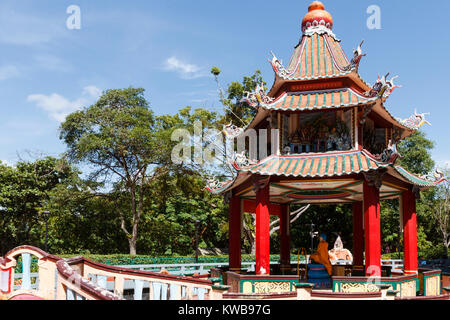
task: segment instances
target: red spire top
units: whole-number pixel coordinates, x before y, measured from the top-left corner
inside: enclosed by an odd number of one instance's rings
[[[302,30],[303,32],[309,28],[314,27],[323,26],[331,30],[333,25],[333,19],[330,13],[324,10],[325,8],[322,2],[318,1],[313,1],[308,8],[308,12],[305,16],[302,22]]]

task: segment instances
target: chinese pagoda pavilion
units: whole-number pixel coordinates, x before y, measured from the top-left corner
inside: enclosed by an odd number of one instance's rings
[[[229,270],[237,273],[241,272],[241,236],[243,212],[256,214],[256,275],[270,275],[270,215],[280,216],[281,250],[281,268],[290,268],[290,204],[351,204],[353,209],[353,246],[354,268],[365,271],[366,276],[381,276],[380,200],[399,199],[401,212],[400,219],[404,234],[404,275],[418,274],[416,208],[416,200],[420,191],[434,186],[440,182],[440,177],[433,179],[416,176],[395,163],[399,155],[395,147],[398,142],[411,135],[426,122],[425,115],[416,113],[407,120],[396,119],[385,107],[386,101],[396,87],[388,75],[378,78],[373,86],[367,84],[359,75],[358,68],[363,55],[361,45],[354,51],[352,59],[348,59],[339,40],[332,32],[333,20],[320,1],[313,1],[302,23],[302,36],[295,48],[289,63],[285,66],[274,55],[271,61],[275,75],[275,80],[267,95],[261,85],[255,92],[248,93],[246,100],[250,106],[258,109],[255,117],[243,131],[244,136],[249,130],[278,130],[278,135],[271,135],[267,138],[268,150],[273,150],[268,157],[257,159],[237,157],[233,164],[238,173],[235,179],[208,187],[211,192],[224,195],[229,202]]]

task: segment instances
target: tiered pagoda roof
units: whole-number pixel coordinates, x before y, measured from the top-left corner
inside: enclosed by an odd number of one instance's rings
[[[234,166],[239,173],[238,179],[230,180],[220,184],[213,188],[208,187],[209,191],[215,194],[220,194],[239,185],[252,175],[303,178],[321,178],[346,177],[361,173],[365,173],[385,168],[389,174],[406,183],[414,185],[422,189],[433,187],[444,181],[443,177],[436,176],[434,180],[411,173],[399,165],[395,165],[395,160],[382,161],[378,155],[378,157],[363,149],[364,150],[356,150],[338,152],[316,153],[288,155],[272,155],[258,162],[243,166],[239,166],[235,161]]]
[[[387,76],[378,79],[374,86],[370,86],[359,76],[358,69],[362,56],[361,44],[354,52],[353,58],[349,60],[342,47],[340,41],[332,32],[333,20],[320,1],[313,1],[302,23],[302,37],[286,67],[274,55],[271,61],[275,74],[275,81],[267,95],[261,86],[253,93],[249,93],[244,100],[251,106],[257,109],[257,114],[245,130],[253,128],[266,119],[271,112],[316,111],[327,111],[360,107],[364,115],[357,115],[364,117],[370,114],[375,118],[397,130],[398,139],[404,139],[414,133],[421,124],[415,122],[416,117],[424,115],[416,115],[414,119],[401,120],[391,115],[384,105],[388,97],[396,87],[392,79],[388,81]],[[395,164],[396,157],[390,158],[374,155],[360,146],[353,150],[281,155],[275,154],[259,161],[250,161],[243,164],[232,163],[238,173],[237,178],[231,181],[215,183],[207,188],[214,193],[223,193],[241,185],[253,175],[317,179],[326,178],[353,177],[358,174],[376,171],[381,169],[403,182],[424,189],[434,186],[441,181],[433,181],[415,175]],[[395,190],[386,190],[391,196]]]
[[[263,175],[268,175],[317,178],[320,177],[336,177],[370,171],[389,166],[390,163],[381,162],[365,150],[353,150],[342,152],[331,152],[320,154],[314,153],[310,154],[288,155],[273,155],[255,164],[244,167],[236,167],[240,171]]]
[[[286,111],[299,111],[320,110],[344,107],[350,107],[360,105],[364,105],[372,102],[376,102],[377,97],[369,98],[364,96],[350,88],[339,88],[341,89],[320,90],[297,92],[286,92],[270,103],[261,103],[260,107],[264,109]]]
[[[290,62],[286,68],[286,72],[278,75],[282,78],[288,80],[306,80],[330,78],[339,77],[347,74],[352,71],[346,68],[350,62],[344,52],[339,41],[329,32],[324,31],[322,34],[316,32],[310,36],[306,36],[302,38],[301,42],[295,49]]]

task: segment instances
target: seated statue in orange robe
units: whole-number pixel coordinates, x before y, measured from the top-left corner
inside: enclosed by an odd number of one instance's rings
[[[329,275],[331,276],[332,272],[332,266],[329,257],[328,248],[328,244],[326,241],[326,235],[322,234],[321,234],[320,238],[320,242],[317,249],[316,253],[312,254],[309,258],[315,261],[316,263],[324,265]]]

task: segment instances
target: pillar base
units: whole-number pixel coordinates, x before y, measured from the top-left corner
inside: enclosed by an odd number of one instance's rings
[[[290,272],[291,270],[292,269],[290,264],[282,264],[280,268],[281,272],[284,274],[286,272]]]
[[[229,271],[240,274],[241,272],[242,274],[242,272],[241,268],[229,268]]]
[[[352,276],[365,276],[365,266],[363,265],[354,265],[352,268]]]
[[[418,271],[405,270],[403,271],[405,275],[418,275]]]

